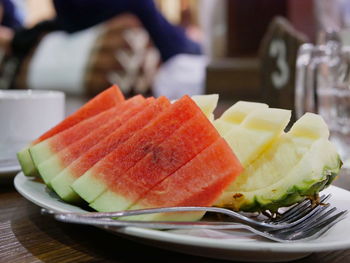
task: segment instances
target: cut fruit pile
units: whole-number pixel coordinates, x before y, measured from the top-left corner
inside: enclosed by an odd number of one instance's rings
[[[113,86],[91,100],[75,113],[39,138],[17,155],[26,176],[35,176],[39,174],[48,187],[54,190],[64,201],[72,203],[86,202],[97,211],[110,211],[169,206],[220,206],[238,210],[248,211],[275,210],[283,206],[288,206],[307,197],[317,195],[325,186],[329,185],[339,171],[341,164],[338,154],[328,139],[329,133],[327,127],[320,116],[313,114],[306,114],[292,126],[291,131],[285,132],[290,119],[291,111],[269,108],[267,104],[240,101],[227,110],[219,119],[214,120],[213,112],[218,102],[218,95],[186,96],[172,103],[164,97],[146,99],[139,95],[125,100],[118,88]],[[198,212],[156,214],[133,217],[140,220],[197,220],[204,215]]]

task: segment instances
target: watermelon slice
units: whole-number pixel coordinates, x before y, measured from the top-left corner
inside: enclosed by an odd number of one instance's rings
[[[99,127],[107,122],[113,118],[114,116],[119,115],[127,109],[132,105],[138,105],[145,100],[142,96],[137,96],[123,103],[122,103],[117,106],[110,109],[102,112],[92,117],[82,121],[76,125],[39,143],[35,145],[29,149],[33,161],[36,167],[39,168],[41,163],[42,163],[50,158],[66,147],[79,140],[90,133],[93,130]],[[44,177],[45,173],[41,174],[45,183],[49,183],[51,178]]]
[[[198,108],[196,115],[185,123],[169,137],[157,146],[133,167],[127,171],[116,168],[110,170],[104,169],[102,178],[106,185],[108,190],[97,198],[90,206],[99,211],[114,211],[127,209],[130,206],[142,196],[150,189],[180,168],[215,141],[220,138],[219,134],[204,114]]]
[[[71,189],[71,184],[102,158],[115,149],[121,144],[129,139],[135,133],[149,123],[153,119],[171,105],[168,99],[164,97],[160,97],[155,101],[127,121],[115,131],[101,141],[73,162],[67,167],[57,176],[51,182],[52,187],[63,200],[70,202],[76,202],[80,201],[79,196]]]
[[[139,209],[170,206],[211,206],[224,190],[237,176],[243,169],[241,165],[226,142],[223,138],[219,138],[215,143],[208,147],[189,162],[174,173],[158,184],[149,191],[132,206],[128,209]],[[202,216],[204,212],[189,212],[185,213],[173,213],[153,214],[130,217],[126,219],[141,220],[167,220],[171,221],[180,220],[199,220]]]
[[[50,158],[38,165],[38,169],[42,177],[49,186],[52,179],[71,163],[96,144],[115,130],[131,117],[138,112],[152,101],[156,99],[150,98],[146,100],[139,101],[139,97],[135,97],[116,107],[114,116],[104,124],[93,129],[84,137],[86,130],[82,130],[79,124],[71,128],[75,133],[80,134],[83,138],[71,144]],[[60,135],[56,135],[48,140],[52,140],[56,136],[60,137]],[[96,118],[98,116],[91,118],[91,120]],[[96,124],[100,123],[96,120]]]
[[[90,203],[93,201],[109,187],[103,179],[105,174],[113,173],[114,170],[121,171],[125,171],[132,167],[140,160],[149,153],[154,151],[158,146],[162,142],[169,136],[173,134],[183,123],[189,120],[201,110],[198,107],[187,95],[177,101],[161,114],[119,147],[97,163],[82,176],[72,184],[73,190],[85,200]]]
[[[124,96],[116,85],[114,85],[108,89],[98,95],[92,99],[77,111],[71,115],[54,127],[42,135],[34,141],[27,147],[20,151],[17,155],[20,164],[24,174],[28,176],[34,176],[38,175],[38,171],[37,171],[31,158],[28,148],[48,138],[73,126],[83,120],[91,117],[101,112],[113,107],[117,105],[124,100]]]

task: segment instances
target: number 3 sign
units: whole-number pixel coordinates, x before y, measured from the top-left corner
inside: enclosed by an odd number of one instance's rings
[[[264,101],[268,103],[272,107],[277,107],[290,109],[294,109],[294,98],[295,72],[296,60],[299,46],[307,41],[306,36],[296,31],[288,21],[281,17],[276,17],[271,23],[262,43],[260,51],[261,63],[261,77]]]
[[[274,58],[276,59],[276,65],[278,70],[272,73],[271,77],[272,83],[275,88],[280,89],[282,88],[288,83],[290,72],[286,59],[286,46],[285,42],[281,39],[273,39],[269,47],[269,55]]]

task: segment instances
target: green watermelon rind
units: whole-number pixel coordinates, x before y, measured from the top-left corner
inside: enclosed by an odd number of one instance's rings
[[[54,152],[51,150],[49,142],[50,138],[33,146],[28,149],[30,155],[33,163],[35,167],[36,171],[38,171],[38,175],[45,183],[50,189],[51,187],[49,183],[51,181],[50,170],[55,168],[51,167],[47,167],[41,165],[45,163],[46,159],[47,161],[50,157],[54,156]]]
[[[39,177],[39,172],[35,166],[29,151],[29,146],[17,153],[17,157],[20,164],[22,170],[24,174],[25,175],[29,177]]]
[[[108,189],[107,185],[104,181],[100,179],[103,175],[97,174],[93,171],[93,168],[92,168],[86,172],[76,180],[74,182],[71,186],[71,187],[75,193],[88,203],[91,203]]]
[[[61,162],[57,155],[54,155],[50,157],[45,161],[37,165],[37,170],[38,170],[41,177],[45,183],[49,188],[52,188],[51,182],[57,175],[61,171],[65,168],[64,164]]]
[[[76,192],[75,193],[71,187],[71,186],[77,178],[73,176],[69,169],[70,168],[66,168],[54,178],[50,181],[52,189],[60,196],[60,198],[66,202],[71,203],[82,203],[83,200],[78,196]]]

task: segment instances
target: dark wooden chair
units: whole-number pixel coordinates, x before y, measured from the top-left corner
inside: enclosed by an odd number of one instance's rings
[[[275,17],[272,21],[262,41],[259,54],[260,58],[260,74],[262,97],[263,101],[267,103],[272,107],[284,108],[294,110],[294,95],[295,85],[296,63],[299,46],[308,41],[307,37],[303,34],[299,32],[283,17]]]

